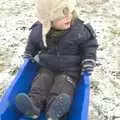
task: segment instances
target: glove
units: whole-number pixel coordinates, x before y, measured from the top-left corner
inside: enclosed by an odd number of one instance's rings
[[[34,59],[38,64],[40,61],[39,54],[37,54],[34,58]]]
[[[82,62],[82,66],[81,75],[85,74],[84,73],[84,72],[88,72],[89,74],[90,75],[91,75],[93,70],[94,70],[95,64],[95,60],[91,59],[84,59]]]
[[[24,58],[31,58],[33,56],[29,54],[25,54],[21,56]]]
[[[23,57],[25,59],[29,59],[33,62],[31,63],[37,63],[39,62],[35,60],[33,56],[32,58],[32,55],[28,54],[24,54]]]

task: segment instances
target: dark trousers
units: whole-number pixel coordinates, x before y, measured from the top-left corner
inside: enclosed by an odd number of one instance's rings
[[[73,79],[64,73],[55,73],[47,69],[42,68],[35,78],[33,82],[31,90],[29,94],[29,95],[33,101],[36,106],[41,109],[44,107],[44,103],[46,103],[46,107],[49,108],[49,106],[56,96],[60,95],[61,93],[65,93],[71,96],[71,99],[73,99],[74,91],[76,84],[75,84]]]

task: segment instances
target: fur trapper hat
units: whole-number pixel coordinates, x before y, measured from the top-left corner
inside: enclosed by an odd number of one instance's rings
[[[36,0],[37,16],[39,21],[42,23],[43,27],[43,39],[45,47],[46,45],[46,40],[45,40],[47,32],[48,32],[51,26],[51,21],[64,17],[66,11],[69,10],[71,13],[76,14],[75,11],[75,0]]]

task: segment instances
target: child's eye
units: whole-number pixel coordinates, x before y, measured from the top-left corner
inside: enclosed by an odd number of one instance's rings
[[[64,15],[68,15],[69,11],[69,9],[70,8],[66,7],[63,9],[63,13]]]

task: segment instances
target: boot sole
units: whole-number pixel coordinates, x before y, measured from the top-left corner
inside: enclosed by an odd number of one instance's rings
[[[38,118],[40,113],[38,109],[37,111],[37,107],[36,109],[35,106],[32,101],[29,97],[30,96],[28,96],[24,93],[19,93],[16,97],[16,106],[20,112],[21,112],[25,115],[32,118],[35,118],[33,117]]]
[[[52,118],[54,119],[52,120],[58,120],[58,118],[61,118],[67,111],[68,113],[71,103],[71,97],[68,95],[63,93],[63,94],[60,95],[56,97],[56,98],[51,105],[47,113],[49,117],[50,116]]]

